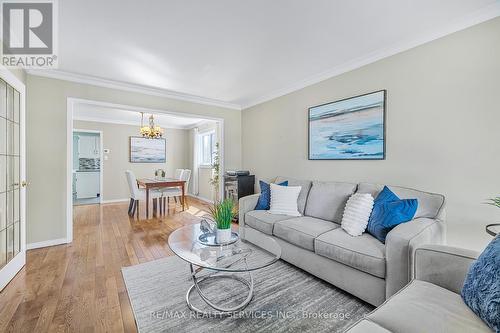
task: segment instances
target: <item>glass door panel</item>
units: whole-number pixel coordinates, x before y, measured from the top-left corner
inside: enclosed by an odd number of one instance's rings
[[[13,149],[12,154],[16,156],[19,156],[20,154],[20,146],[19,133],[19,129],[20,127],[18,123],[13,123]]]
[[[0,231],[5,230],[7,226],[6,216],[7,218],[6,209],[6,193],[4,192],[5,193],[0,193]]]
[[[6,98],[6,82],[0,79],[0,117],[7,118]],[[6,133],[4,132],[0,132],[1,133]]]
[[[7,138],[6,134],[7,130],[7,119],[0,116],[0,154],[1,154],[5,155],[7,152]],[[3,108],[4,110],[6,109],[4,108]]]
[[[10,191],[6,192],[6,198],[7,196],[6,205],[7,205],[6,210],[7,215],[6,218],[7,226],[9,226],[13,224],[14,222],[14,213],[13,215],[14,207],[14,193],[13,191]]]
[[[1,230],[0,231],[0,268],[4,266],[7,262],[6,234],[7,230],[5,229]]]
[[[14,121],[14,89],[9,85],[7,85],[7,107],[6,105],[7,111],[7,119],[13,121]]]
[[[7,227],[7,262],[8,262],[13,259],[14,255],[14,225],[12,225]]]
[[[7,176],[6,178],[7,172],[7,158],[5,155],[1,155],[0,153],[0,193],[6,192],[7,190]]]
[[[20,227],[20,223],[19,221],[14,224],[14,256],[18,254],[20,252],[21,248],[21,238],[20,240],[21,232]]]
[[[14,90],[13,103],[13,110],[14,114],[13,117],[13,121],[18,124],[20,123],[20,94],[18,91]]]
[[[14,140],[15,136],[14,131],[14,127],[15,123],[9,120],[7,120],[7,135],[6,142],[7,148],[6,146],[7,155],[14,155]]]
[[[14,207],[13,212],[13,219],[14,223],[19,222],[20,218],[20,202],[19,189],[15,189],[13,192]]]

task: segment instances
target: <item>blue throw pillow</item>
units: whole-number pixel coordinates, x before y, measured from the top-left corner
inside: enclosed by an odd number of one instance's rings
[[[411,221],[415,215],[418,205],[417,199],[408,199],[400,200],[386,185],[375,200],[372,212],[368,222],[367,231],[384,244],[387,235],[389,231],[399,224],[406,222]]]
[[[497,235],[490,243],[476,261],[470,267],[463,286],[461,293],[462,298],[469,308],[481,318],[490,328],[496,332],[500,332],[500,236]]]
[[[270,184],[266,183],[262,181],[259,181],[261,191],[255,210],[269,210],[270,208],[270,199],[271,193],[270,188]],[[276,185],[284,186],[288,186],[288,181],[283,182]]]

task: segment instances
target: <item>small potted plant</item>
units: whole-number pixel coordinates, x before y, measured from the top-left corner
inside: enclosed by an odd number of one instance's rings
[[[216,223],[216,242],[220,244],[227,243],[231,240],[231,223],[235,214],[235,209],[234,202],[230,199],[226,199],[221,202],[217,202],[209,209]]]

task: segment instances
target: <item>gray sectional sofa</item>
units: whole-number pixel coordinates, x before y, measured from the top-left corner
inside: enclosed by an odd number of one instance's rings
[[[493,332],[463,301],[460,294],[469,267],[479,254],[474,251],[438,245],[427,245],[416,249],[414,264],[414,279],[407,285],[366,317],[347,330],[348,333],[363,333],[368,332],[379,333],[400,332],[409,333],[432,332],[449,332],[458,333]]]
[[[445,196],[401,187],[389,186],[391,190],[401,198],[417,198],[419,205],[414,220],[399,225],[390,231],[384,244],[367,233],[357,237],[350,236],[340,226],[344,207],[350,195],[356,192],[371,193],[375,198],[382,189],[383,185],[365,183],[321,182],[278,177],[275,182],[279,183],[288,179],[289,186],[303,186],[298,199],[298,209],[303,216],[297,217],[270,214],[268,211],[254,210],[259,194],[241,198],[239,204],[239,219],[241,236],[248,241],[265,248],[265,242],[261,241],[264,235],[272,237],[278,242],[282,249],[282,259],[360,298],[373,305],[378,306],[402,288],[410,281],[412,274],[411,270],[415,248],[423,244],[442,244],[445,240]]]

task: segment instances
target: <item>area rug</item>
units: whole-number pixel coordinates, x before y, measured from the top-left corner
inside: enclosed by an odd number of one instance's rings
[[[139,332],[273,332],[341,332],[372,310],[372,306],[337,288],[281,260],[270,266],[253,272],[255,284],[253,301],[243,310],[225,318],[197,315],[188,308],[185,298],[187,290],[192,284],[188,263],[177,257],[173,256],[146,263],[122,268],[122,272]],[[246,297],[246,286],[228,279],[214,279],[203,283],[202,288],[213,301],[229,306],[235,305]],[[211,310],[194,291],[191,298],[193,305],[204,310]]]

